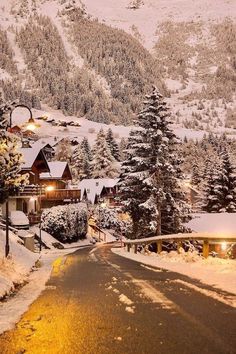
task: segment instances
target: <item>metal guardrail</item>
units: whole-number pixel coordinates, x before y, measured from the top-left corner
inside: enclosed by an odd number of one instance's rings
[[[137,253],[138,247],[144,245],[149,245],[153,243],[157,243],[157,253],[161,253],[162,249],[162,245],[163,241],[173,241],[177,243],[177,250],[179,251],[182,242],[188,240],[192,240],[203,241],[203,257],[206,258],[209,256],[209,247],[210,243],[217,242],[236,243],[236,234],[221,234],[213,233],[215,234],[205,233],[187,233],[185,234],[181,234],[163,235],[147,238],[131,240],[125,240],[124,243],[129,253],[132,246],[134,247],[134,252]]]

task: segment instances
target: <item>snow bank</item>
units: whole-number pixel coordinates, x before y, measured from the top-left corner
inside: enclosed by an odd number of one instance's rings
[[[212,232],[229,234],[236,233],[236,213],[203,213],[201,214],[193,214],[193,218],[186,226],[196,232]]]
[[[23,284],[28,278],[31,269],[38,257],[38,255],[33,253],[20,244],[20,239],[14,234],[10,232],[9,236],[10,240],[10,253],[7,259],[5,257],[5,232],[0,229],[0,298],[1,298],[11,292],[15,287],[17,285]]]
[[[63,247],[65,246],[56,239],[48,233],[42,230],[41,231],[41,235],[42,241],[47,247],[51,249],[52,248],[60,248],[55,245],[61,245],[61,248],[65,248]],[[31,228],[31,232],[32,232],[38,236],[39,236],[40,232],[38,227],[35,226]]]
[[[155,253],[143,254],[135,254],[131,252],[128,252],[124,249],[115,248],[111,250],[118,255],[146,264],[179,273],[180,273],[195,279],[199,280],[204,283],[236,295],[236,260],[229,260],[214,258],[203,259],[203,258],[195,253],[186,253],[184,252],[180,254],[174,251],[169,253],[163,252],[159,255]]]

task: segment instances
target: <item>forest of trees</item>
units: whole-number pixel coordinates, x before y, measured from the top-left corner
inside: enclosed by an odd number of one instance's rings
[[[183,160],[183,167],[186,173],[191,176],[191,184],[200,192],[199,207],[202,211],[211,212],[232,212],[236,211],[236,141],[233,139],[228,139],[224,134],[221,136],[210,134],[199,141],[185,141],[182,146]]]
[[[40,108],[40,100],[70,115],[85,116],[89,119],[97,122],[122,124],[126,125],[131,123],[135,113],[140,109],[140,99],[147,90],[149,84],[158,83],[164,92],[165,87],[157,73],[154,60],[151,55],[136,39],[122,31],[101,24],[84,16],[82,12],[74,10],[72,14],[68,13],[71,21],[68,29],[71,38],[78,50],[78,54],[85,60],[82,68],[72,64],[66,52],[61,36],[49,17],[36,15],[29,18],[28,22],[16,33],[16,40],[22,52],[27,66],[28,74],[27,87],[23,89],[20,80],[3,80],[3,89],[6,101],[21,97],[21,102],[26,103],[31,107]],[[0,42],[4,48],[8,58],[7,65],[12,65],[10,72],[12,76],[14,63],[9,45],[4,31]],[[75,22],[70,16],[77,16]],[[102,78],[100,82],[96,77]]]
[[[68,139],[63,139],[58,145],[53,159],[61,161],[67,161],[70,165],[73,177],[73,183],[77,183],[84,178],[104,178],[108,177],[113,178],[118,177],[120,173],[120,162],[125,156],[126,143],[125,139],[121,139],[120,144],[117,143],[113,135],[113,131],[109,128],[106,133],[102,128],[98,133],[94,145],[92,149],[86,137],[73,149]]]

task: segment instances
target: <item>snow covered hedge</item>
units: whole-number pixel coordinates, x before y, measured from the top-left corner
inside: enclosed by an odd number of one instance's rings
[[[112,229],[119,233],[125,234],[129,231],[131,226],[131,222],[127,220],[122,220],[119,216],[119,212],[120,210],[116,208],[108,208],[110,207],[101,208],[97,207],[94,212],[95,218],[99,221],[100,218],[100,224],[101,228],[108,229]]]
[[[76,204],[72,204],[60,206],[56,206],[49,209],[44,210],[42,214],[42,229],[50,234],[55,238],[62,242],[73,242],[86,237],[87,231],[87,208],[86,204],[82,203],[78,203]]]

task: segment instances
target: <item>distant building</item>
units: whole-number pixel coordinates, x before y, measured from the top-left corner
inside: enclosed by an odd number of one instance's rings
[[[83,179],[78,185],[78,187],[81,191],[81,200],[85,200],[93,204],[97,204],[101,198],[107,205],[112,206],[117,204],[116,198],[119,192],[118,186],[117,185],[119,181],[119,179],[104,178],[99,178],[101,179]]]

